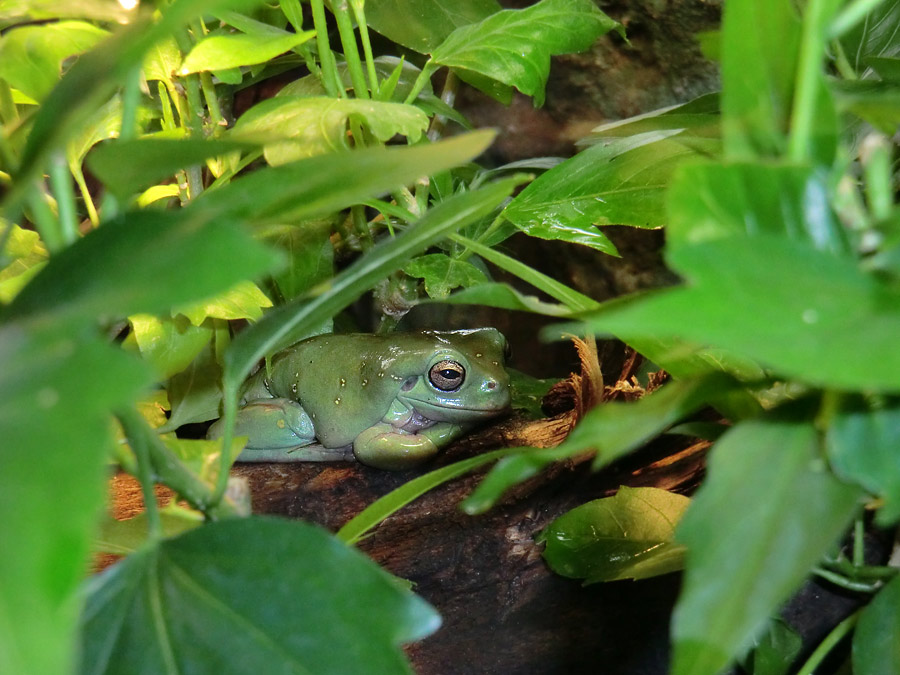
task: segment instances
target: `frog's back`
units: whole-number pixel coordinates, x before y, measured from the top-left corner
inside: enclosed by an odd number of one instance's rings
[[[330,334],[311,338],[297,344],[275,357],[267,387],[273,396],[290,398],[299,402],[312,419],[319,442],[326,447],[342,447],[350,444],[364,430],[381,421],[393,402],[403,382],[409,377],[423,372],[433,351],[433,340],[425,335],[404,335],[399,341],[397,335],[343,334]]]

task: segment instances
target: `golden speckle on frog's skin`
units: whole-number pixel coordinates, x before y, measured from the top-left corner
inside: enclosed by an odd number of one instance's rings
[[[386,372],[382,371],[380,372],[379,372],[377,376],[380,378],[383,378]]]
[[[334,400],[335,405],[340,405],[341,401],[341,399],[342,398],[338,397]]]
[[[476,358],[480,358],[484,355],[481,353],[476,353],[475,356]],[[496,363],[495,361],[494,363]]]
[[[276,425],[279,429],[283,429],[286,427],[286,423],[284,419],[281,419],[277,420]]]
[[[363,378],[361,382],[361,386],[365,387],[368,383],[368,379]]]
[[[346,386],[346,382],[345,378],[340,378],[339,382],[341,387],[345,387]]]
[[[492,361],[492,364],[495,366],[499,366],[499,362],[495,361]]]

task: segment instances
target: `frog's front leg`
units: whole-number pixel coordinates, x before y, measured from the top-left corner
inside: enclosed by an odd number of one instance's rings
[[[309,416],[299,403],[286,398],[252,400],[237,411],[234,435],[248,437],[248,444],[238,457],[238,461],[276,461],[281,462],[304,461],[333,461],[351,458],[345,448],[330,449],[314,443],[316,439],[314,426]],[[222,436],[223,420],[219,420],[211,426],[207,435],[211,440]]]
[[[409,468],[434,456],[438,450],[460,434],[464,429],[459,425],[441,422],[415,433],[403,431],[387,423],[379,423],[362,432],[354,441],[353,450],[356,457],[360,462],[380,469],[397,470]]]

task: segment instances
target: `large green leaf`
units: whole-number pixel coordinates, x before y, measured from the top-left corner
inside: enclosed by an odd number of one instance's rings
[[[334,247],[330,240],[332,225],[329,220],[320,220],[286,225],[278,224],[262,229],[259,233],[266,241],[275,246],[286,255],[288,262],[273,278],[283,299],[289,301],[308,291],[316,285],[331,278],[334,273]]]
[[[259,276],[274,265],[278,257],[227,219],[212,221],[193,218],[187,210],[179,212],[131,212],[96,229],[53,258],[0,315],[6,318],[49,316],[117,317],[143,312],[152,313],[167,311],[172,305],[206,297],[226,289],[242,279]]]
[[[432,51],[432,59],[437,64],[466,70],[515,87],[523,93],[533,97],[537,106],[542,105],[552,55],[582,51],[590,47],[597,38],[615,28],[621,29],[620,25],[600,11],[592,0],[542,0],[536,4],[523,10],[502,10],[478,22],[458,28]]]
[[[237,283],[223,292],[185,305],[178,306],[173,310],[173,314],[182,314],[195,326],[200,326],[208,318],[214,318],[226,320],[235,320],[244,319],[252,321],[259,320],[263,314],[263,308],[271,307],[272,303],[257,285],[252,282],[246,280]]]
[[[547,543],[542,555],[555,573],[568,577],[584,579],[584,584],[625,579],[643,579],[680,570],[683,566],[684,547],[674,542],[675,526],[690,502],[687,497],[655,488],[630,488],[622,485],[615,496],[596,500],[575,508],[556,519],[539,535],[538,541]]]
[[[813,565],[834,545],[857,511],[861,491],[834,478],[818,459],[817,432],[811,424],[764,419],[742,423],[725,434],[712,450],[708,476],[677,529],[676,539],[688,546],[686,577],[673,620],[674,653],[672,675],[716,675],[749,644],[767,620],[800,584]]]
[[[833,419],[827,433],[827,447],[832,465],[836,473],[844,479],[855,482],[874,494],[884,499],[884,506],[877,511],[877,521],[885,527],[900,520],[900,464],[897,460],[897,451],[900,446],[900,407],[896,400],[871,406],[859,398],[853,398],[845,402]]]
[[[0,672],[48,674],[71,672],[77,617],[81,601],[79,588],[88,560],[90,536],[102,508],[106,492],[107,458],[112,446],[110,410],[129,403],[149,381],[149,375],[136,359],[85,332],[80,324],[47,323],[37,328],[7,322],[0,330],[0,400],[0,474],[5,482],[0,493],[0,527],[5,548],[12,553],[0,557]]]
[[[456,28],[479,21],[498,11],[500,7],[496,0],[455,0],[451,2],[440,0],[369,0],[365,7],[366,21],[369,27],[387,37],[394,42],[421,53],[428,53],[436,47]]]
[[[90,581],[84,620],[81,673],[129,673],[133,675],[184,672],[249,673],[411,673],[399,645],[431,634],[441,622],[435,611],[366,557],[312,525],[270,518],[255,517],[214,523],[140,551]]]
[[[853,675],[900,675],[900,642],[897,638],[900,633],[900,577],[896,577],[883,588],[861,615],[854,634],[852,648]]]
[[[626,137],[644,133],[671,130],[679,130],[677,141],[690,145],[700,139],[715,140],[721,137],[720,95],[716,93],[703,95],[686,103],[660,109],[632,117],[603,124],[593,129],[589,135],[579,141],[579,145],[588,146],[593,145],[605,139]],[[718,147],[712,144],[702,144],[704,148],[713,149]]]
[[[0,8],[0,23],[6,24],[67,19],[89,19],[113,23],[124,23],[133,18],[133,10],[128,10],[115,0],[18,0],[14,2],[5,2]]]
[[[234,180],[222,188],[205,192],[191,204],[190,210],[202,213],[204,218],[215,219],[229,215],[260,224],[282,223],[331,213],[367,198],[415,181],[421,177],[460,165],[479,155],[493,141],[494,131],[484,130],[461,135],[439,143],[397,148],[374,148],[314,157],[285,165],[258,170]]]
[[[674,169],[683,160],[697,156],[696,151],[671,138],[678,130],[650,132],[595,145],[544,173],[524,189],[504,210],[504,216],[529,235],[587,245],[607,253],[617,254],[614,246],[594,225],[623,224],[641,227],[659,227],[666,224],[664,195]]]
[[[872,72],[868,71],[869,60],[873,57],[893,57],[900,56],[900,37],[896,29],[900,19],[900,0],[883,0],[869,12],[864,20],[860,22],[852,29],[840,37],[840,41],[851,64],[861,76],[870,76]]]
[[[212,327],[194,325],[185,317],[181,316],[173,318],[165,317],[161,318],[148,314],[136,314],[129,317],[132,328],[132,334],[144,359],[148,361],[161,379],[165,379],[187,367],[212,338]]]
[[[487,281],[482,271],[470,263],[456,259],[442,253],[433,253],[414,258],[403,267],[404,272],[413,277],[422,278],[426,292],[430,298],[446,298],[453,289],[460,287],[471,287]]]
[[[83,21],[61,21],[53,23],[15,28],[9,31],[0,40],[0,76],[13,87],[37,101],[42,101],[61,78],[62,63],[66,58],[80,54],[93,47],[108,35],[107,31]]]
[[[208,421],[218,418],[221,414],[222,391],[221,386],[222,371],[214,356],[212,345],[208,344],[188,367],[175,374],[166,385],[171,411],[168,421],[163,426],[163,431],[172,431],[185,424]]]
[[[230,138],[251,140],[263,145],[266,159],[273,166],[308,157],[348,149],[347,126],[350,119],[362,123],[378,141],[386,142],[398,134],[405,136],[413,143],[418,142],[428,125],[428,116],[415,106],[391,102],[355,99],[337,99],[325,97],[301,97],[277,96],[254,106],[242,116],[230,134]]]
[[[668,253],[669,264],[689,279],[687,286],[612,305],[588,317],[587,326],[594,331],[657,339],[673,338],[723,348],[758,361],[778,371],[813,384],[855,390],[897,391],[900,387],[900,352],[894,347],[900,330],[900,291],[861,271],[854,262],[783,238],[759,235],[754,237],[735,236],[677,248]]]

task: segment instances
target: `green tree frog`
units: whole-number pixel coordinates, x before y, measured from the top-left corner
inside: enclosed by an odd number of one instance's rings
[[[433,457],[440,449],[476,423],[504,412],[510,404],[509,378],[504,366],[508,347],[505,337],[493,327],[468,330],[381,335],[361,334],[328,334],[305,339],[274,356],[268,374],[264,367],[245,383],[236,420],[235,435],[250,438],[238,461],[333,461],[355,457],[362,463],[382,469],[404,469]],[[209,438],[221,437],[221,419],[210,428]]]

